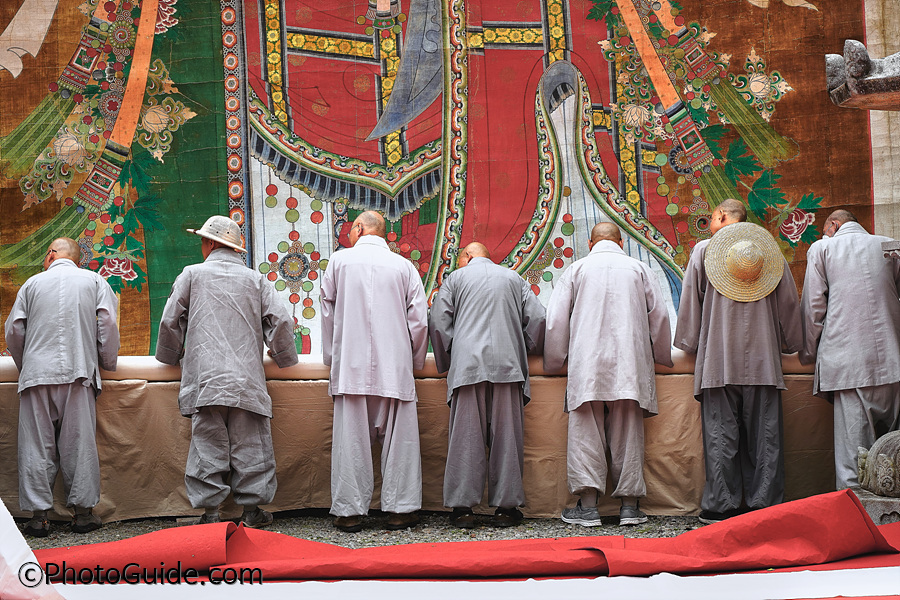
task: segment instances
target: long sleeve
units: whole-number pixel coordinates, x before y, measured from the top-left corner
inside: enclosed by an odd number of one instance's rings
[[[22,364],[25,341],[25,336],[27,325],[27,309],[24,298],[24,294],[21,289],[5,322],[5,340],[9,351],[19,371],[22,371]]]
[[[546,327],[543,359],[544,369],[551,372],[560,370],[566,362],[570,335],[570,317],[574,300],[573,292],[571,268],[566,270],[552,293],[546,316]]]
[[[331,366],[333,354],[334,319],[336,288],[333,276],[334,268],[332,260],[322,276],[320,295],[321,302],[323,359],[325,365]]]
[[[783,339],[783,351],[787,353],[798,352],[803,346],[803,338],[799,300],[795,283],[791,272],[788,263],[784,260],[784,270],[782,278],[775,291],[778,308],[778,313]]]
[[[109,285],[106,281],[98,281],[97,321],[97,349],[99,366],[108,371],[116,371],[118,354],[120,346],[120,336],[117,324],[118,300]]]
[[[539,354],[543,351],[545,339],[546,321],[546,312],[540,301],[526,281],[522,279],[522,330],[524,334],[525,343],[529,354]]]
[[[697,354],[700,341],[704,292],[701,280],[703,265],[700,249],[695,247],[694,252],[691,256],[684,277],[675,334],[674,346],[692,354]]]
[[[443,283],[434,300],[429,315],[429,334],[438,372],[443,373],[449,370],[451,362],[451,357],[455,317],[455,310],[453,298],[452,277],[448,277]]]
[[[161,316],[155,356],[157,360],[166,364],[177,365],[184,354],[184,341],[187,328],[188,312],[190,301],[190,279],[183,274],[176,279]]]
[[[671,367],[675,364],[671,360],[671,331],[668,313],[658,281],[649,269],[644,269],[645,295],[647,306],[649,330],[654,361],[655,363]]]
[[[263,284],[261,291],[262,297],[262,324],[264,339],[272,357],[281,369],[298,363],[299,361],[294,340],[293,325],[292,319],[287,310],[278,300],[274,287],[268,284]]]
[[[824,327],[828,301],[828,284],[824,269],[824,265],[821,247],[813,244],[807,254],[807,267],[804,282],[801,304],[801,312],[803,343],[799,353],[799,359],[802,364],[813,364],[816,360],[818,346]]]
[[[420,369],[424,367],[428,346],[428,327],[427,304],[422,283],[419,276],[410,263],[409,268],[411,274],[407,294],[407,318],[410,340],[412,348],[413,369]]]

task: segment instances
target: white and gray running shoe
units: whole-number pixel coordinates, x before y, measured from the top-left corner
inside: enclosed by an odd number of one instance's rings
[[[565,508],[562,513],[562,520],[567,523],[590,527],[600,526],[602,524],[600,515],[596,508],[584,508],[579,500],[576,506],[572,508]]]
[[[648,517],[636,506],[632,507],[623,505],[620,510],[619,521],[620,526],[636,525],[644,523],[648,521]]]

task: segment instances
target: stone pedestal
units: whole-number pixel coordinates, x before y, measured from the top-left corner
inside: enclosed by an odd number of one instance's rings
[[[882,525],[900,521],[900,498],[896,498],[880,496],[866,490],[856,487],[851,489],[859,499],[866,510],[870,517],[876,525]]]

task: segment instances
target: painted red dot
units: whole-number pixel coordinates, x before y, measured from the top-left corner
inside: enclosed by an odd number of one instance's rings
[[[678,44],[679,40],[678,36],[674,35],[670,35],[667,39],[667,41],[670,45],[675,46]]]
[[[396,241],[397,237],[397,235],[396,233],[392,231],[393,232],[388,233],[387,238],[390,241]]]
[[[718,159],[714,159],[713,161],[713,165],[715,166],[719,166],[721,163],[722,162]]]
[[[116,61],[113,65],[113,69],[116,71],[121,71],[125,68],[124,67],[123,63]]]
[[[685,233],[688,229],[688,225],[686,221],[682,221],[676,224],[676,230],[680,233]]]
[[[572,222],[573,218],[573,216],[571,214],[567,213],[563,215],[563,220],[565,223],[569,223]]]
[[[702,172],[699,170],[698,170],[694,172],[694,177],[696,177],[698,178],[702,176]]]
[[[535,295],[539,295],[540,293],[540,288],[538,285],[534,284],[532,284],[531,288],[533,292]]]
[[[117,17],[115,12],[109,12],[107,15],[107,20],[113,22],[115,21]]]
[[[694,99],[695,95],[693,92],[687,92],[685,95],[685,99],[690,100]]]
[[[111,218],[109,214],[105,213],[100,216],[100,221],[103,223],[107,224],[110,222]]]
[[[682,214],[688,214],[690,213],[690,209],[689,206],[682,206],[681,209]]]
[[[104,3],[104,9],[108,12],[114,12],[116,9],[116,3],[111,1],[108,1]]]
[[[92,260],[88,263],[88,267],[92,270],[96,270],[99,266],[99,262],[96,260]]]
[[[289,239],[293,241],[297,241],[299,239],[300,235],[298,231],[294,230],[292,230],[288,235]]]
[[[315,251],[310,254],[311,261],[312,260],[317,261],[319,260],[321,256],[319,252]]]
[[[400,246],[400,250],[405,254],[409,252],[411,247],[409,243],[402,243]]]
[[[90,220],[94,220],[98,217],[97,216],[95,212],[90,212],[92,213],[89,213],[88,217]]]
[[[105,70],[106,69],[107,63],[104,61],[99,61],[97,64],[96,68],[101,70]]]
[[[311,214],[310,219],[312,223],[317,224],[322,223],[324,219],[324,216],[322,212],[318,211],[315,211]]]
[[[694,71],[688,71],[686,77],[689,81],[693,81],[696,77],[696,75],[692,72]]]
[[[265,189],[267,195],[273,196],[277,194],[278,190],[277,186],[273,184],[269,184],[268,186],[267,184],[266,191]]]
[[[116,234],[120,234],[124,232],[124,226],[120,224],[116,224],[113,229],[113,230]]]
[[[307,276],[309,280],[316,280],[318,277],[318,273],[315,271],[310,271]]]
[[[702,91],[705,93],[709,93],[711,89],[711,87],[707,84],[702,87]]]
[[[73,100],[77,103],[81,103],[83,100],[83,95],[78,93],[77,93],[73,95]]]
[[[556,247],[560,247],[564,246],[565,242],[562,237],[556,237],[553,242]]]
[[[390,30],[382,30],[381,35],[382,37],[386,39],[390,37],[391,33],[390,34]]]
[[[48,87],[51,92],[55,92],[59,90],[59,86],[57,82],[51,82]]]
[[[93,120],[91,116],[89,115],[85,115],[82,120],[84,124],[90,124],[92,121]]]
[[[294,293],[289,296],[289,300],[292,304],[296,304],[300,302],[300,297],[298,294]]]
[[[107,130],[103,132],[103,136],[105,139],[109,139],[111,136],[112,131]]]
[[[611,13],[615,15],[619,14],[619,9],[617,6],[613,6],[610,10]]]
[[[268,280],[272,281],[276,281],[278,277],[278,273],[274,271],[270,271],[267,275]]]
[[[132,9],[132,3],[128,2],[124,2],[122,5],[122,9],[126,11],[131,11]]]
[[[667,46],[666,40],[663,38],[661,38],[657,40],[658,45],[662,48]]]
[[[288,209],[296,209],[298,205],[298,201],[297,198],[293,197],[289,197],[286,201],[286,205]]]
[[[277,262],[278,258],[278,254],[273,252],[268,255],[268,258],[269,262]]]
[[[573,248],[569,247],[568,247],[563,250],[563,254],[566,258],[570,258],[573,256],[574,252]]]
[[[114,244],[115,240],[112,236],[106,236],[103,241],[105,245],[110,247]]]
[[[124,198],[121,196],[116,196],[113,201],[113,203],[117,206],[122,206],[124,203]]]
[[[696,240],[689,240],[688,244],[689,248],[693,249],[696,244]]]
[[[302,303],[304,307],[311,307],[313,304],[313,300],[310,298],[305,298]]]
[[[65,200],[66,205],[68,206],[72,206],[73,204],[73,198],[69,197],[68,196]]]
[[[684,17],[679,15],[680,16],[675,17],[674,21],[676,25],[683,26],[685,22],[685,21]]]
[[[107,43],[104,47],[104,52],[109,53],[111,53],[113,50],[111,45]]]
[[[94,134],[89,137],[90,142],[95,144],[99,142],[100,137],[98,135]]]
[[[629,37],[627,36],[623,36],[620,40],[620,44],[623,46],[627,46],[630,42],[631,41]]]
[[[92,58],[97,56],[101,53],[100,52],[99,50],[93,48],[89,48],[86,52],[87,55]]]
[[[563,268],[564,264],[564,261],[560,258],[558,258],[554,260],[553,264],[555,268],[559,269]]]
[[[84,231],[84,236],[89,237],[93,237],[94,233],[94,231],[86,228]]]
[[[429,268],[429,263],[427,262],[423,262],[419,264],[419,270],[423,273],[427,272]]]
[[[648,18],[649,22],[654,23],[658,21],[658,19],[656,15],[651,13]]]

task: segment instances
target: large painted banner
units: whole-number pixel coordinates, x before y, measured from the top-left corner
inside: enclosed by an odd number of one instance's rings
[[[871,228],[873,195],[867,114],[832,107],[824,90],[824,53],[841,53],[845,38],[864,39],[863,2],[780,0],[683,1],[653,0],[190,0],[13,0],[0,5],[0,306],[4,319],[23,280],[39,270],[47,245],[57,236],[72,236],[82,247],[82,266],[100,272],[120,296],[124,354],[152,353],[158,319],[172,282],[185,265],[200,261],[199,240],[183,231],[215,213],[228,214],[241,225],[249,249],[248,266],[266,275],[293,313],[298,352],[320,352],[319,281],[331,255],[348,244],[348,228],[360,210],[379,210],[389,219],[388,245],[417,267],[430,297],[454,268],[460,248],[474,239],[486,244],[495,260],[519,272],[545,304],[561,271],[586,253],[589,230],[598,221],[616,222],[626,235],[626,252],[651,266],[666,291],[673,318],[679,302],[682,272],[694,244],[709,235],[709,213],[726,197],[745,201],[753,220],[770,229],[801,282],[807,246],[821,235],[819,224],[833,207],[851,208]]]

